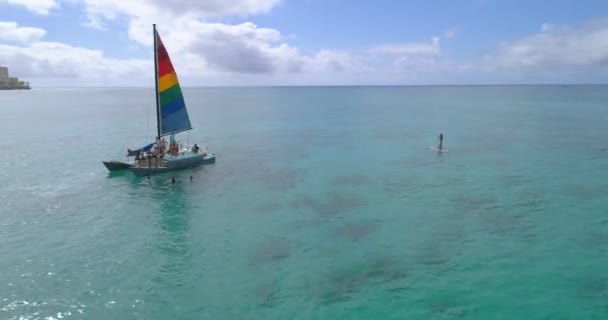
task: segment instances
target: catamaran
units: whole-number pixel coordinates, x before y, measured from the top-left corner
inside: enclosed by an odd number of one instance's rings
[[[111,164],[115,167],[130,169],[136,176],[143,176],[161,173],[190,167],[199,164],[215,162],[215,155],[206,151],[206,147],[199,147],[196,143],[192,146],[180,143],[175,140],[175,134],[192,129],[185,102],[179,83],[178,78],[167,51],[158,33],[155,24],[153,26],[154,46],[155,86],[157,131],[156,140],[152,147],[147,146],[134,151],[129,149],[129,155],[135,155],[136,159],[133,163]],[[170,141],[167,146],[164,136],[170,136]],[[103,164],[112,171],[106,162]]]

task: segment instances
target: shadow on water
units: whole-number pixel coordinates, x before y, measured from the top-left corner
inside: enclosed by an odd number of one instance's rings
[[[349,175],[345,175],[334,177],[331,182],[332,185],[336,187],[343,187],[362,186],[370,183],[372,180],[370,176],[361,174],[351,174]]]
[[[360,264],[351,265],[334,270],[319,279],[318,282],[309,284],[309,294],[310,298],[324,304],[329,304],[343,302],[350,300],[356,294],[373,288],[382,285],[387,290],[391,291],[400,290],[404,288],[403,280],[408,276],[402,266],[394,259],[390,257],[371,257]]]
[[[284,207],[279,203],[273,203],[267,202],[269,203],[263,203],[255,206],[254,209],[255,212],[263,214],[274,213],[280,212]]]
[[[578,295],[581,299],[591,301],[599,301],[604,302],[608,296],[608,280],[605,276],[588,274],[583,277],[576,280],[577,292]]]
[[[354,193],[342,191],[329,191],[321,198],[317,198],[306,195],[299,195],[296,199],[292,200],[291,205],[294,208],[303,208],[312,210],[323,216],[340,216],[354,210],[359,209],[368,205],[368,200]]]
[[[303,181],[306,174],[305,170],[300,169],[282,168],[264,168],[263,166],[256,169],[258,170],[253,177],[255,179],[256,183],[271,191],[284,191],[293,189]]]
[[[159,227],[158,244],[160,252],[168,258],[164,267],[168,271],[179,271],[180,267],[184,265],[188,256],[189,249],[187,245],[188,235],[190,224],[190,205],[188,200],[184,193],[182,182],[168,184],[163,186],[164,190],[158,199],[160,207],[158,227]]]
[[[354,242],[359,241],[365,239],[369,237],[376,232],[377,232],[380,226],[376,223],[367,221],[361,221],[359,222],[350,222],[340,226],[332,230],[332,235],[339,238]]]
[[[277,306],[282,298],[281,295],[281,289],[279,285],[273,282],[269,282],[271,283],[266,283],[255,288],[252,294],[256,296],[260,301],[258,305],[262,307],[268,308],[272,308]]]
[[[269,264],[274,264],[286,259],[290,256],[294,246],[291,242],[286,239],[278,238],[273,237],[259,243],[254,247],[253,252],[251,259],[252,263],[256,265]]]
[[[131,174],[119,175],[125,179],[115,179],[128,185],[126,192],[130,193],[129,197],[138,203],[145,203],[150,210],[147,214],[148,218],[154,221],[151,225],[151,238],[144,250],[150,251],[146,255],[153,257],[149,264],[141,267],[147,269],[149,282],[140,284],[146,288],[146,296],[142,299],[154,307],[154,312],[175,315],[179,308],[190,305],[189,297],[193,298],[191,279],[191,266],[196,255],[202,252],[201,248],[194,248],[190,242],[192,213],[196,206],[192,201],[191,192],[192,182],[189,177],[196,173],[191,171],[179,171],[147,177],[136,177]],[[177,305],[167,306],[167,301],[181,301]]]
[[[466,292],[459,292],[441,291],[428,298],[427,302],[427,308],[434,316],[449,319],[462,318],[474,314],[476,310],[473,304],[469,301],[468,301]]]

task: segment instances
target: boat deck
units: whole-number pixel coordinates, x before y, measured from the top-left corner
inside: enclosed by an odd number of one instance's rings
[[[163,159],[157,158],[147,158],[149,159],[145,159],[136,161],[136,166],[143,167],[161,167],[163,164]]]

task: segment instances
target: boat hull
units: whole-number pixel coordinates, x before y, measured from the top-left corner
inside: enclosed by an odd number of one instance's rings
[[[129,169],[137,176],[145,176],[158,174],[167,172],[189,168],[200,164],[213,163],[215,162],[215,154],[189,154],[189,155],[174,157],[167,157],[164,161],[164,165],[156,167],[154,166],[131,166]]]
[[[133,166],[133,164],[117,161],[103,161],[104,166],[111,172],[118,171],[126,170]]]

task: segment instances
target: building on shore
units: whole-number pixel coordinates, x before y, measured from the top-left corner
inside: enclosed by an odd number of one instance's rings
[[[9,79],[8,68],[0,66],[0,88],[7,86],[8,86],[9,83]]]
[[[20,81],[17,77],[10,77],[9,74],[8,68],[0,66],[0,90],[9,90],[30,89],[29,82]]]

